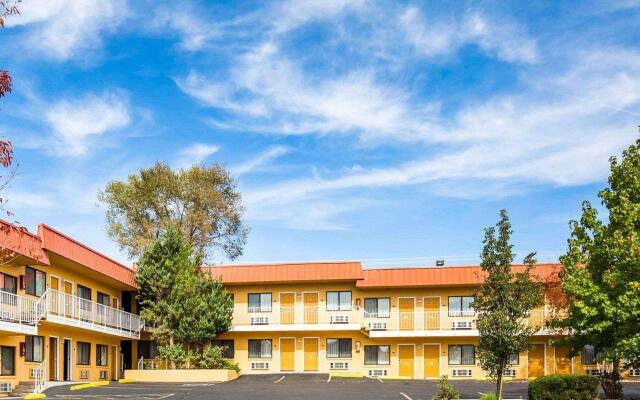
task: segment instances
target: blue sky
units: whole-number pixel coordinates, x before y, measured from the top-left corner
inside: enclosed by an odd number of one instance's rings
[[[32,230],[43,221],[119,260],[127,261],[105,234],[104,212],[95,195],[110,180],[119,179],[158,160],[177,167],[218,162],[228,167],[238,179],[251,232],[241,261],[364,259],[369,266],[431,264],[439,257],[451,264],[477,262],[484,228],[496,222],[500,208],[508,208],[515,228],[514,245],[519,252],[540,251],[540,260],[551,260],[565,249],[569,220],[578,216],[582,200],[597,200],[595,194],[606,182],[609,158],[637,139],[640,116],[640,1],[600,2],[395,2],[326,0],[269,2],[177,2],[106,0],[22,0],[22,15],[11,18],[4,30],[0,61],[14,76],[14,93],[0,101],[0,133],[13,141],[20,167],[7,197],[17,220]]]

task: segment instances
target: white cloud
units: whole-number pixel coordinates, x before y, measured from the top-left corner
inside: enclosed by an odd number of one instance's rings
[[[126,18],[129,7],[126,0],[30,0],[20,3],[21,14],[12,18],[7,21],[8,27],[17,26],[23,26],[27,29],[25,49],[29,51],[36,49],[49,57],[59,60],[66,60],[79,55],[85,57],[102,46],[102,37],[105,33],[112,32]]]
[[[200,164],[212,155],[219,151],[219,147],[215,145],[202,143],[193,143],[193,144],[179,152],[177,165],[182,168],[188,167],[195,164]]]
[[[112,92],[106,92],[101,95],[89,94],[77,98],[60,100],[48,107],[45,114],[46,122],[52,131],[54,144],[53,149],[56,154],[63,155],[77,156],[87,153],[91,139],[123,128],[129,125],[131,120],[128,103],[122,93]]]
[[[269,19],[275,33],[280,34],[290,31],[313,20],[329,20],[334,19],[341,14],[362,9],[367,3],[363,0],[288,0],[280,3],[272,10],[271,14],[272,18]]]
[[[287,147],[283,146],[274,146],[259,154],[255,157],[241,164],[231,167],[230,169],[233,175],[237,177],[246,174],[251,173],[263,166],[267,164],[277,158],[289,152],[291,150]]]
[[[198,12],[182,5],[178,8],[160,7],[154,10],[153,16],[150,20],[149,26],[154,31],[163,35],[167,35],[167,29],[170,29],[177,34],[180,40],[178,47],[183,50],[192,52],[204,50],[210,45],[211,41],[217,38],[220,34],[219,28],[212,23],[205,21],[196,14]]]

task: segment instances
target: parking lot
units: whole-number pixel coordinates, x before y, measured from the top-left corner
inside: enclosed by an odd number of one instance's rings
[[[360,400],[383,399],[408,400],[430,400],[437,389],[435,381],[407,381],[391,380],[381,381],[376,379],[358,378],[330,378],[325,374],[309,374],[279,375],[247,375],[230,382],[217,384],[145,384],[139,383],[117,384],[74,391],[70,391],[68,386],[55,387],[46,391],[47,397],[62,400],[86,400],[90,399],[109,400],[163,400],[179,400],[184,399],[195,400],[216,399],[235,400],[257,398],[264,400],[305,399],[303,400],[340,399]],[[462,399],[477,399],[481,393],[494,391],[494,384],[489,381],[451,381],[459,391]],[[527,382],[506,382],[504,392],[504,399],[527,399]],[[625,384],[626,398],[640,398],[640,383]]]

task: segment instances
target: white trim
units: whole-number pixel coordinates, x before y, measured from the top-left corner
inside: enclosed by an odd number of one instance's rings
[[[400,297],[400,295],[397,299],[398,326],[397,330],[400,331],[415,331],[416,327],[416,320],[415,316],[416,304],[416,297],[414,296],[404,296]],[[400,300],[402,299],[413,299],[413,305],[412,318],[413,326],[411,330],[403,330],[401,327],[401,314],[402,312],[400,306]]]
[[[112,379],[116,382],[119,378],[119,350],[118,352],[119,346],[117,345],[110,345],[112,353],[110,358],[109,363],[113,364],[112,360],[115,360],[115,365],[110,365],[110,373],[112,368],[114,368],[115,373]]]
[[[68,358],[69,364],[69,374],[67,382],[68,381],[73,381],[73,369],[74,365],[73,358],[73,342],[72,338],[65,337],[64,339],[63,337],[63,354],[64,352],[64,341],[68,340],[70,344],[69,347],[69,360]],[[67,356],[66,352],[63,356],[64,357],[63,362],[63,370],[64,368],[64,361],[67,357]],[[63,373],[63,379],[62,379],[64,382],[64,370]]]
[[[320,291],[309,291],[305,292],[301,292],[302,296],[302,325],[315,326],[317,327],[321,319],[320,315],[321,311],[326,311],[321,309],[321,300]],[[316,322],[314,323],[307,324],[305,320],[306,315],[305,306],[306,308],[305,301],[305,294],[317,294],[316,315]]]
[[[440,358],[442,350],[441,345],[442,347],[441,343],[423,343],[422,346],[422,365],[423,379],[438,379],[441,375],[441,362]],[[426,373],[424,368],[425,362],[425,347],[427,346],[438,346],[437,358],[438,372],[436,377],[426,377]]]
[[[56,356],[55,375],[56,381],[60,381],[59,367],[60,355],[60,340],[59,336],[50,335],[49,338],[49,347],[51,343],[51,338],[55,338],[56,340]],[[50,377],[50,375],[48,380],[55,380]],[[49,360],[49,365],[50,363],[54,360]],[[48,350],[51,351],[51,349]]]
[[[296,308],[297,301],[296,297],[296,293],[295,291],[293,292],[279,292],[278,301],[278,312],[279,310],[278,321],[279,321],[281,325],[295,325],[296,323],[296,317],[297,315]],[[291,324],[283,324],[282,321],[282,295],[285,294],[293,294],[293,323]]]
[[[282,372],[296,372],[297,370],[296,353],[297,355],[296,346],[296,337],[279,337],[278,339],[279,365],[279,371]],[[289,370],[285,371],[282,370],[282,344],[281,346],[282,339],[292,339],[294,343],[293,352],[294,352],[293,357],[294,362],[294,366],[293,370]]]
[[[413,374],[410,379],[415,379],[416,373],[416,345],[413,343],[398,343],[397,346],[398,369],[398,375],[401,376],[400,373],[400,346],[412,346],[413,348]],[[414,305],[415,307],[415,302]]]
[[[319,336],[317,337],[304,337],[302,338],[303,342],[303,346],[302,350],[303,356],[303,361],[302,370],[305,372],[315,372],[313,371],[319,372],[320,368],[319,352],[320,348],[320,338]],[[306,348],[305,343],[306,339],[316,339],[317,341],[317,347],[316,351],[317,361],[317,369],[315,370],[306,370],[304,361],[306,361]]]
[[[427,299],[433,298],[437,298],[438,300],[438,306],[437,310],[438,314],[438,330],[442,330],[442,315],[441,311],[442,305],[442,296],[423,296],[422,300],[423,316],[423,320],[424,330],[428,330],[426,328],[427,323],[425,317],[426,310],[425,307],[426,302],[424,301]]]

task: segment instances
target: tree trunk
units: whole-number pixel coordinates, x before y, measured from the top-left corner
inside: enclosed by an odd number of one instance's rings
[[[498,399],[499,400],[503,399],[502,398],[503,380],[504,367],[505,363],[503,362],[501,366],[498,369],[498,373],[496,385],[496,395]]]
[[[624,396],[622,383],[620,381],[620,360],[614,360],[612,364],[612,372],[604,371],[601,377],[600,376],[601,385],[605,394],[606,399],[615,400],[623,400]]]

